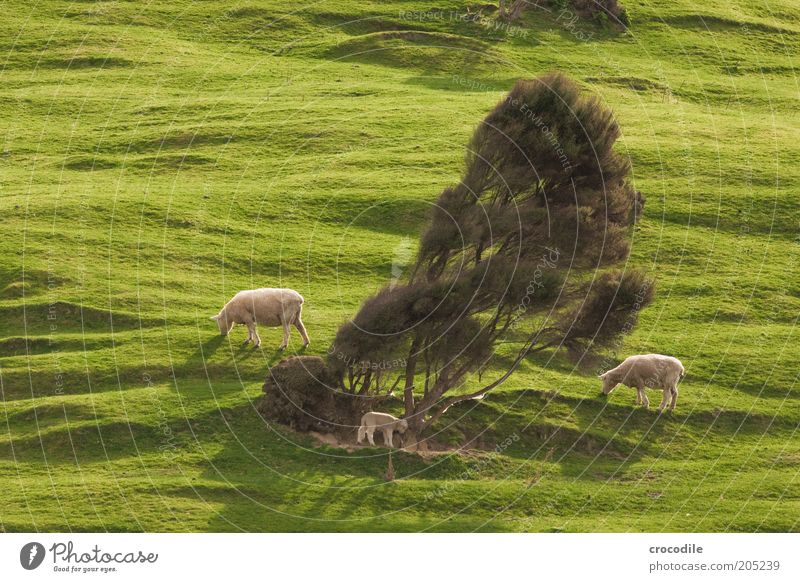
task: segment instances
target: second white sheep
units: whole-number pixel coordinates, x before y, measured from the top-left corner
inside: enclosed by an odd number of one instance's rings
[[[670,401],[669,409],[673,411],[677,403],[678,391],[678,384],[686,371],[678,358],[658,354],[632,355],[627,358],[618,366],[599,376],[603,383],[603,394],[608,395],[620,383],[633,388],[637,391],[636,404],[642,404],[646,409],[650,404],[645,392],[647,388],[654,389],[659,389],[663,391],[662,400],[658,408],[660,412]]]

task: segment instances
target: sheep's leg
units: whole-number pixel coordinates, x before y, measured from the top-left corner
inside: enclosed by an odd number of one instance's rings
[[[670,394],[670,390],[668,389],[664,389],[663,391],[662,400],[658,407],[658,411],[660,412],[666,407]]]
[[[282,323],[283,331],[283,343],[279,346],[279,350],[283,350],[287,347],[289,339],[290,329],[290,324],[285,319]]]
[[[374,432],[375,428],[374,426],[371,426],[367,427],[367,434],[368,440],[371,446],[375,446],[374,439]]]
[[[678,394],[678,390],[677,386],[676,386],[671,389],[671,396],[670,411],[674,410],[677,402]]]
[[[645,409],[649,408],[650,401],[646,394],[646,390],[647,389],[643,388],[641,389],[642,403]]]
[[[309,345],[310,341],[305,327],[299,315],[298,315],[296,319],[294,324],[297,329],[301,335],[304,343],[304,347]]]
[[[637,388],[636,389],[636,405],[640,405],[642,402],[642,393],[641,389]]]
[[[254,343],[254,347],[258,348],[261,344],[261,339],[258,333],[256,324],[255,321],[252,325],[252,334]]]

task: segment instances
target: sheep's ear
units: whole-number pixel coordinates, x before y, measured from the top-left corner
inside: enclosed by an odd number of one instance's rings
[[[218,315],[214,315],[216,316],[211,316],[210,318],[211,320],[215,320],[215,321],[219,319],[220,316]]]

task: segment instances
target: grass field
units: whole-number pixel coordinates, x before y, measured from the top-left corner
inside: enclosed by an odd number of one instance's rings
[[[444,0],[432,5],[419,1],[247,2],[4,2],[0,33],[0,354],[0,531],[800,531],[800,400],[797,319],[800,308],[800,92],[794,67],[800,50],[800,2],[623,0],[632,20],[628,33],[535,10],[508,28],[462,19],[466,3]],[[313,343],[304,353],[324,355],[336,330],[368,296],[389,281],[395,250],[416,242],[430,204],[444,187],[459,180],[465,144],[476,125],[518,78],[531,78],[561,69],[604,100],[616,113],[624,134],[617,145],[632,161],[635,184],[647,197],[644,219],[635,227],[630,265],[649,270],[659,282],[655,302],[641,313],[639,326],[605,362],[649,350],[676,355],[688,369],[676,412],[663,416],[635,407],[633,390],[620,388],[605,401],[593,366],[579,365],[559,351],[539,355],[488,398],[448,411],[439,438],[456,442],[479,433],[483,449],[426,457],[395,453],[396,482],[385,483],[386,450],[367,448],[348,453],[267,423],[253,409],[269,365],[279,361],[280,330],[262,328],[263,349],[242,348],[243,329],[223,339],[209,319],[236,290],[261,286],[291,286],[306,297],[305,319]],[[510,346],[495,359],[500,372]],[[301,351],[295,332],[288,353]]]

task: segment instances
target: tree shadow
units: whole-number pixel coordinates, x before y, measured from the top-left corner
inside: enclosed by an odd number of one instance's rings
[[[212,443],[216,453],[209,458],[196,484],[169,489],[167,494],[211,504],[218,509],[208,522],[208,531],[371,531],[380,528],[379,515],[404,509],[403,502],[392,499],[391,484],[381,479],[386,466],[386,454],[364,449],[351,455],[342,449],[320,446],[312,438],[266,422],[254,407],[254,401],[229,408],[214,410],[188,420],[192,434],[202,435],[202,441]]]
[[[524,390],[491,394],[478,403],[463,403],[453,407],[452,416],[460,420],[449,427],[443,427],[439,436],[442,440],[460,441],[465,447],[499,452],[504,456],[521,461],[546,461],[558,465],[561,474],[583,479],[597,480],[596,471],[591,471],[592,467],[613,473],[661,453],[661,444],[685,421],[684,417],[668,413],[659,415],[653,408],[646,410],[639,407],[611,403],[602,397],[584,398],[565,396],[553,391]],[[470,407],[459,412],[461,406]],[[445,416],[442,421],[449,422]]]
[[[290,352],[286,350],[282,351],[277,348],[267,347],[263,340],[261,347],[256,348],[251,343],[245,344],[228,336],[217,335],[198,344],[196,350],[181,364],[174,369],[176,375],[180,375],[181,379],[205,377],[210,381],[228,381],[235,377],[245,381],[263,380],[268,373],[268,369],[284,358],[294,355],[301,355],[305,353],[306,347]],[[229,346],[232,360],[213,361],[213,357],[224,346]],[[232,362],[237,369],[232,371]],[[257,364],[255,367],[246,364]],[[264,365],[257,365],[262,361]]]

